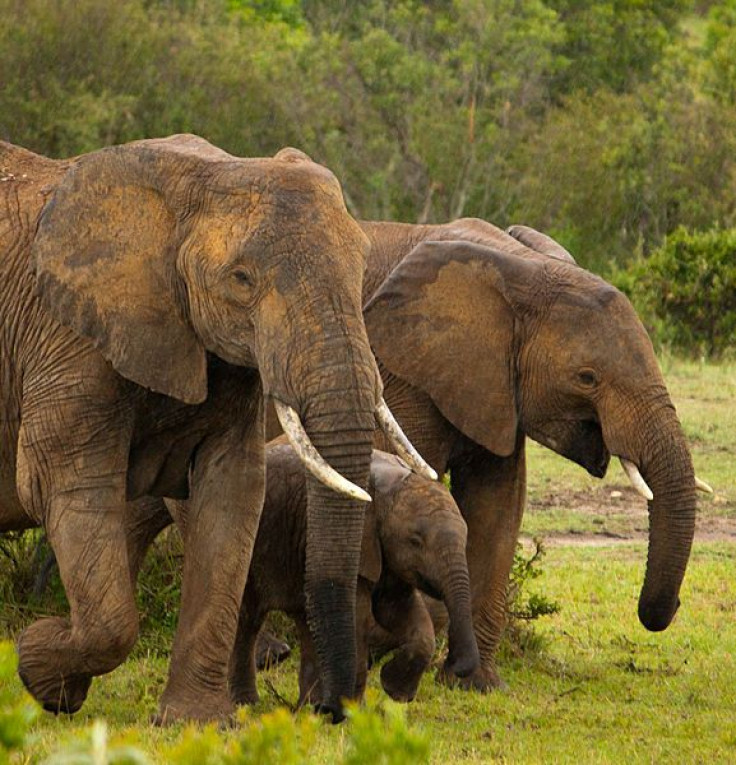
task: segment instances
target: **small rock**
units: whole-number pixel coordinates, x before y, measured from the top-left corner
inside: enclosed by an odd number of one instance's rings
[[[623,495],[622,491],[615,490],[610,493],[610,498],[615,499],[620,499]]]

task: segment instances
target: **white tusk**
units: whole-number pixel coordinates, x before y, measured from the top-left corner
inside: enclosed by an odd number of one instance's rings
[[[330,466],[319,453],[311,441],[304,428],[297,413],[293,408],[274,398],[273,403],[280,423],[290,443],[305,466],[316,478],[328,487],[337,492],[356,500],[371,502],[371,496],[365,491],[347,479]]]
[[[712,487],[709,484],[695,476],[695,485],[697,489],[703,492],[712,494],[714,491]]]
[[[436,471],[423,459],[409,440],[394,417],[384,399],[382,397],[376,409],[376,414],[379,425],[399,454],[414,472],[433,481],[438,479]]]
[[[623,468],[635,489],[646,499],[650,501],[654,499],[654,495],[642,476],[637,466],[632,462],[624,458],[620,457],[620,461]]]

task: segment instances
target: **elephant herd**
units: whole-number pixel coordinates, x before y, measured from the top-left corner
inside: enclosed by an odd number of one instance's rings
[[[505,231],[475,218],[435,226],[353,220],[334,175],[293,148],[264,159],[237,159],[194,135],[134,142],[66,160],[51,160],[0,141],[0,532],[42,525],[56,556],[70,608],[69,618],[45,617],[29,625],[18,638],[19,674],[30,693],[52,712],[79,710],[93,677],[111,671],[125,659],[139,635],[134,593],[138,568],[153,537],[174,518],[184,539],[181,610],[157,721],[226,718],[238,703],[256,700],[254,652],[257,633],[268,610],[285,610],[295,618],[301,643],[300,696],[339,721],[345,699],[359,696],[365,684],[369,635],[380,629],[397,651],[381,672],[382,685],[394,698],[411,699],[433,653],[435,629],[449,615],[449,653],[442,675],[447,682],[484,691],[502,684],[494,660],[505,622],[506,591],[525,499],[525,438],[530,437],[602,478],[615,455],[649,502],[649,551],[638,618],[649,630],[665,630],[675,614],[694,533],[697,488],[690,453],[646,332],[624,295],[578,265],[559,243],[525,226]],[[434,478],[451,473],[451,492]]]

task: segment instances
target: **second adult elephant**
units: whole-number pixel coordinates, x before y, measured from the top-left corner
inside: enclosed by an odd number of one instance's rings
[[[611,454],[620,457],[638,486],[649,497],[650,533],[646,574],[639,602],[639,619],[650,631],[666,629],[676,611],[694,532],[696,481],[687,444],[647,335],[626,297],[601,279],[579,267],[553,241],[523,229],[521,237],[538,251],[491,226],[486,240],[492,247],[476,244],[487,225],[480,221],[459,222],[445,227],[405,227],[395,224],[363,224],[384,267],[393,261],[395,268],[373,293],[363,313],[384,382],[386,399],[407,431],[438,471],[451,470],[453,494],[468,524],[468,561],[473,591],[474,621],[482,667],[464,684],[484,690],[501,684],[493,659],[505,624],[506,589],[525,501],[525,435],[583,466],[596,478],[605,475]],[[367,279],[377,281],[369,268]]]

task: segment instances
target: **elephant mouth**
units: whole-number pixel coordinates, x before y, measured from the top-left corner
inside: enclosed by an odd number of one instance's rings
[[[425,594],[439,601],[442,601],[444,597],[439,588],[427,579],[418,573],[416,576],[416,588]]]
[[[293,408],[276,398],[273,398],[275,411],[286,436],[304,465],[317,479],[330,488],[355,500],[370,502],[371,498],[368,493],[333,469],[322,457],[311,441],[298,414]],[[391,413],[385,401],[381,398],[376,409],[376,421],[387,436],[397,452],[414,472],[429,480],[436,481],[438,477],[436,471],[426,463],[413,446]]]
[[[550,420],[543,428],[535,428],[535,432],[529,434],[535,440],[584,468],[588,473],[597,478],[603,478],[606,474],[611,458],[611,454],[605,443],[600,423],[596,420],[587,419],[585,420]]]

